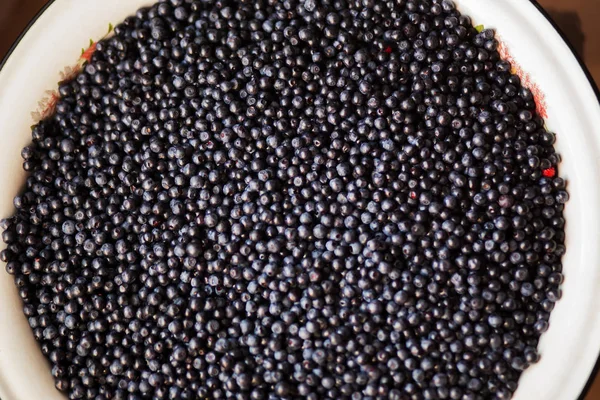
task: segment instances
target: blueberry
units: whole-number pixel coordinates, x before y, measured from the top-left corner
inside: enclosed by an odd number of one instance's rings
[[[163,0],[116,24],[113,36],[98,41],[95,52],[74,78],[60,83],[54,114],[32,127],[32,142],[20,152],[28,178],[14,202],[15,213],[1,223],[6,248],[0,255],[16,284],[31,331],[51,365],[56,387],[71,398],[192,399],[200,398],[285,399],[387,398],[392,399],[510,399],[523,370],[540,359],[536,347],[561,292],[565,232],[564,205],[569,199],[566,180],[559,178],[554,134],[545,131],[533,98],[499,53],[493,29],[478,32],[450,0],[234,2]]]

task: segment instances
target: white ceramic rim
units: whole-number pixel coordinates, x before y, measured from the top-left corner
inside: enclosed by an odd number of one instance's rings
[[[577,104],[588,118],[587,125],[600,127],[600,94],[585,66],[568,42],[564,35],[536,0],[478,0],[491,6],[496,2],[511,4],[514,8],[527,9],[527,15],[533,17],[525,22],[534,26],[547,43],[552,43],[552,52],[561,59],[562,67],[569,70],[569,79],[561,84],[580,96],[594,101]],[[39,363],[44,360],[41,353],[20,355],[17,350],[4,347],[3,340],[11,328],[6,324],[18,313],[23,321],[20,307],[10,309],[6,304],[0,304],[0,369],[0,398],[7,400],[23,400],[23,393],[38,394],[34,398],[43,398],[48,400],[65,399],[59,392],[42,392],[42,388],[53,387],[52,379],[47,372],[47,366]],[[598,356],[600,349],[600,302],[590,295],[578,301],[589,307],[586,315],[593,319],[578,335],[564,327],[564,340],[574,340],[578,343],[572,346],[578,357],[577,365],[563,365],[567,370],[555,378],[561,382],[560,389],[552,394],[552,399],[570,399],[583,398],[588,391],[600,363]],[[13,55],[27,55],[30,31],[39,30],[45,12],[62,1],[49,0],[20,35],[0,64],[0,81],[15,65],[9,65]],[[569,248],[566,256],[579,262],[584,259],[596,266],[600,260],[596,244],[589,241]],[[600,160],[583,154],[580,163],[571,172],[572,177],[575,173],[585,176],[591,186],[600,187],[600,179],[592,172],[600,169]],[[28,382],[21,379],[20,383],[32,385],[27,389],[13,392],[14,385],[6,383],[8,379],[14,378],[16,372],[25,368],[32,370],[44,369],[46,373],[33,375],[43,377],[41,382]],[[515,400],[527,400],[540,398],[539,394],[531,384],[520,386],[515,395]],[[600,136],[590,129],[582,133],[590,147],[590,154],[599,155]],[[591,226],[599,220],[599,212],[593,207],[600,204],[600,195],[595,189],[589,199],[592,206],[587,212]],[[141,5],[142,0],[131,1],[106,0],[117,8],[128,8],[131,14]],[[543,382],[549,378],[540,376],[542,369],[532,366],[522,375],[532,382]],[[577,280],[579,285],[587,289],[600,287],[595,280],[586,281],[586,276],[580,273],[575,276],[566,278]],[[551,317],[551,324],[557,313],[565,314],[571,311],[559,302]],[[16,296],[15,287],[6,285],[7,280],[0,279],[0,291],[8,290]],[[594,239],[600,239],[598,228],[585,227],[581,230],[592,234]],[[542,354],[545,347],[553,345],[545,334],[539,343]],[[32,337],[15,339],[14,343],[20,342],[36,345]],[[3,189],[14,193],[19,184],[11,184]],[[469,16],[471,6],[461,7],[461,0],[455,0],[459,6]],[[0,97],[0,107],[5,107],[11,101]],[[95,28],[91,30],[96,34],[95,38],[100,38],[104,32]],[[0,158],[12,156],[0,148]],[[574,247],[582,254],[575,255],[569,249]],[[600,274],[593,274],[590,278],[599,278]],[[102,7],[102,2],[98,2],[93,6]],[[574,326],[581,322],[573,318]],[[558,131],[560,127],[549,126]],[[488,22],[483,19],[475,23]],[[0,201],[0,208],[6,205]]]

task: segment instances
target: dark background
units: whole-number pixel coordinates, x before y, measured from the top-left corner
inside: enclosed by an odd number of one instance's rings
[[[600,0],[538,0],[565,33],[576,50],[586,63],[595,80],[600,84]],[[30,20],[48,0],[0,0],[0,58],[4,56],[14,41]],[[600,400],[600,373],[596,378],[586,400]]]

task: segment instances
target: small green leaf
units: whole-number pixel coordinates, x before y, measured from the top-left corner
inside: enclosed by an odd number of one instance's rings
[[[480,33],[485,29],[484,26],[485,25],[479,25],[475,26],[476,31],[479,33]]]
[[[110,24],[109,22],[108,27],[108,31],[109,33],[113,31],[114,27],[111,22]]]
[[[91,47],[94,43],[95,42],[91,39],[90,38],[89,46]]]
[[[83,47],[81,50],[81,54],[82,56],[85,52],[85,50]]]

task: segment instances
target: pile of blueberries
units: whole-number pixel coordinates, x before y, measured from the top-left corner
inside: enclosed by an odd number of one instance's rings
[[[499,54],[493,30],[480,30],[448,0],[163,0],[116,24],[113,35],[99,42],[90,60],[74,79],[60,83],[56,113],[33,127],[31,144],[21,151],[28,177],[23,191],[14,199],[15,215],[3,221],[3,239],[7,246],[0,255],[18,288],[31,329],[50,365],[57,388],[73,399],[352,399],[462,399],[510,399],[522,371],[540,359],[536,347],[560,294],[564,232],[565,181],[559,177],[554,135],[546,131],[532,95]]]

